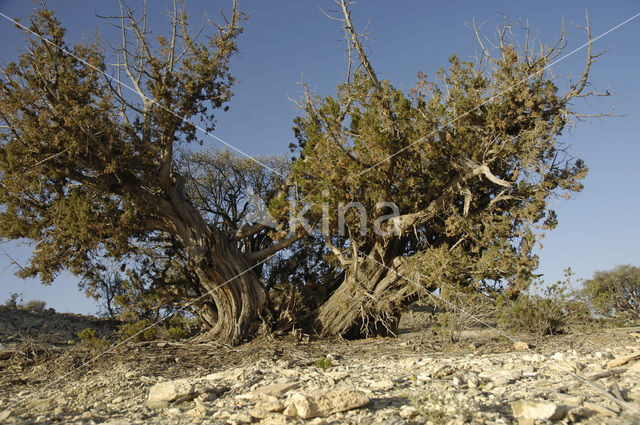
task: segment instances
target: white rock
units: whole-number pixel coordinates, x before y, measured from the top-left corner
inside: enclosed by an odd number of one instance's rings
[[[133,423],[132,422],[126,419],[122,418],[114,418],[116,419],[111,419],[107,421],[102,423],[102,425],[130,425]]]
[[[290,399],[290,405],[294,405],[297,416],[306,419],[317,417],[324,417],[333,413],[342,412],[362,407],[368,404],[370,400],[364,392],[346,389],[337,389],[311,394],[293,393]]]
[[[402,418],[407,419],[413,418],[419,414],[419,412],[415,407],[411,406],[402,406],[400,410],[399,414]]]
[[[194,393],[194,385],[186,379],[178,379],[178,380],[159,383],[150,388],[147,402],[147,406],[154,408],[163,407],[165,406],[170,402]]]
[[[543,355],[535,353],[536,354],[528,355],[523,355],[522,359],[525,361],[532,362],[544,362],[546,359],[547,358]]]
[[[386,379],[387,380],[377,381],[371,382],[369,386],[372,390],[376,390],[385,391],[392,389],[395,385],[393,381]]]
[[[228,422],[232,424],[240,424],[251,423],[252,419],[250,415],[245,413],[236,413],[232,415],[228,418]]]
[[[278,383],[265,386],[257,389],[252,392],[255,394],[264,394],[274,396],[278,396],[282,395],[291,390],[299,387],[301,385],[297,382],[287,382],[283,383]]]
[[[9,418],[12,414],[12,411],[9,409],[7,409],[0,412],[0,422],[2,422]]]
[[[561,408],[556,404],[552,402],[544,401],[523,400],[519,400],[511,404],[514,416],[521,419],[546,420],[559,420],[565,415],[565,409]]]

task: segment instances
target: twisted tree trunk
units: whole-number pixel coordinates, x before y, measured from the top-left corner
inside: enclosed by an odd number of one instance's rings
[[[190,263],[198,278],[202,294],[206,294],[194,307],[206,326],[210,328],[204,337],[235,345],[251,337],[261,319],[266,316],[266,294],[257,274],[253,270],[254,263],[241,252],[230,236],[208,224],[197,209],[192,205],[179,182],[170,189],[170,199],[160,202],[157,210],[163,214],[164,230],[176,235],[185,248]]]
[[[234,244],[230,244],[219,236],[210,240],[213,248],[209,250],[209,258],[194,265],[195,271],[204,290],[209,293],[215,305],[216,318],[211,329],[207,332],[206,337],[226,342],[235,345],[251,337],[255,331],[264,312],[266,298],[264,290],[256,274],[251,270],[251,266],[242,253],[237,250]],[[205,304],[200,309],[210,312],[212,307]],[[209,312],[208,317],[212,317]]]
[[[331,336],[340,335],[347,338],[357,338],[377,336],[393,336],[397,334],[400,317],[405,308],[418,297],[421,290],[412,279],[408,280],[404,278],[409,272],[405,261],[400,257],[393,258],[393,250],[388,250],[382,257],[374,254],[359,259],[358,263],[346,271],[343,282],[327,301],[319,309],[314,322],[315,329],[323,336]]]

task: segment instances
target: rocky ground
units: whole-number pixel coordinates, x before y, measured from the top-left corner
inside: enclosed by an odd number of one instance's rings
[[[615,424],[640,424],[640,333],[638,328],[610,329],[538,339],[530,336],[517,336],[518,344],[488,329],[469,330],[456,345],[438,340],[427,330],[405,329],[398,338],[355,341],[309,341],[303,335],[260,339],[236,348],[214,344],[183,344],[172,342],[135,343],[107,354],[74,371],[95,356],[88,347],[52,344],[25,354],[19,342],[4,341],[0,350],[0,423],[153,424],[236,424],[251,423],[274,424],[463,424],[560,423]]]

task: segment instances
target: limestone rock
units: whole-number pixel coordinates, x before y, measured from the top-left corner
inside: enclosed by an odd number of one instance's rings
[[[295,406],[295,411],[298,417],[305,419],[320,417],[325,417],[333,413],[342,412],[362,407],[368,404],[370,400],[364,392],[346,389],[337,389],[311,394],[294,393],[290,399],[291,405]]]
[[[395,385],[393,381],[387,379],[385,380],[372,382],[369,386],[372,390],[376,390],[385,391],[392,389]]]
[[[544,401],[523,400],[519,400],[511,404],[514,416],[521,419],[546,420],[559,420],[565,415],[565,409],[559,407],[556,403]]]
[[[609,363],[608,362],[607,368],[610,369],[620,366],[621,366],[631,361],[637,360],[640,359],[640,353],[634,353],[634,354],[618,358],[613,360]]]
[[[411,406],[403,406],[400,410],[399,414],[402,418],[406,419],[410,419],[418,415],[419,413],[417,409],[415,407]]]
[[[0,412],[0,422],[4,422],[6,420],[12,415],[12,411],[9,409],[7,409]]]
[[[527,350],[529,349],[529,345],[526,342],[522,341],[518,341],[514,343],[514,348],[517,350]]]
[[[282,395],[291,390],[297,388],[301,385],[296,382],[288,382],[284,383],[278,383],[265,386],[257,389],[252,392],[255,394],[264,394],[274,396],[278,396]]]
[[[186,379],[180,379],[172,381],[158,383],[150,388],[147,405],[152,408],[164,407],[168,405],[168,403],[182,398],[194,394],[194,385]]]

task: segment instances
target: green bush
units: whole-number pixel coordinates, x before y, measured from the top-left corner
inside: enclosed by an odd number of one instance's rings
[[[609,271],[596,271],[591,279],[584,282],[582,292],[589,304],[596,313],[615,319],[619,319],[620,323],[631,323],[632,321],[640,319],[640,268],[629,265],[620,265]]]
[[[556,299],[546,298],[537,295],[519,294],[515,300],[511,300],[499,299],[498,303],[497,318],[499,324],[504,328],[514,331],[521,331],[544,335],[561,333],[566,323],[566,315],[562,303]]]
[[[544,335],[557,334],[567,330],[568,326],[578,324],[585,324],[593,321],[589,307],[585,302],[579,291],[574,290],[571,281],[574,274],[569,267],[565,271],[565,278],[541,290],[542,281],[533,285],[531,294],[521,293],[512,301],[499,296],[496,301],[498,323],[501,327],[515,331],[521,331]]]
[[[181,327],[175,326],[171,326],[168,328],[168,332],[171,339],[179,340],[180,339],[185,339],[189,337],[189,332],[183,328]]]
[[[101,353],[108,349],[111,343],[106,339],[98,336],[97,330],[92,328],[87,328],[77,334],[77,335],[80,340],[80,344],[88,348],[91,352],[96,353]]]
[[[159,338],[159,330],[150,319],[142,319],[132,323],[127,323],[119,326],[118,334],[119,336],[119,343],[128,340],[135,342],[150,341],[155,340]]]
[[[7,300],[5,301],[4,306],[7,307],[13,308],[17,308],[22,306],[22,294],[20,293],[10,293],[10,294]]]
[[[331,357],[327,356],[328,357],[322,356],[316,360],[316,367],[323,370],[328,368],[332,366],[332,361]]]

